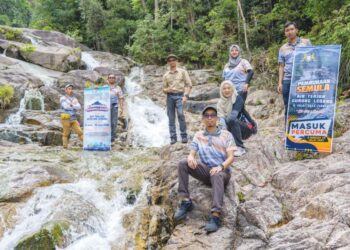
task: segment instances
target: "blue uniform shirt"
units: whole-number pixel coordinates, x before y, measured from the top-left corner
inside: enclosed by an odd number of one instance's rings
[[[284,64],[284,75],[283,80],[291,80],[292,74],[292,70],[294,58],[294,55],[295,47],[300,46],[310,46],[312,45],[310,41],[310,40],[307,39],[297,38],[297,42],[294,44],[289,43],[289,42],[285,44],[279,49],[278,62],[280,64]]]

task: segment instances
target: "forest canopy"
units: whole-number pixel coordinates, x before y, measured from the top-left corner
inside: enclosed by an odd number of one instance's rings
[[[295,0],[291,1],[283,0],[59,0],[0,0],[0,24],[18,27],[27,27],[39,29],[60,31],[69,35],[78,41],[96,50],[102,50],[130,56],[136,61],[147,64],[164,64],[165,57],[170,53],[176,53],[184,63],[194,68],[205,67],[214,67],[220,70],[227,60],[227,51],[230,44],[239,44],[243,50],[244,56],[252,61],[257,71],[275,73],[277,69],[277,55],[278,49],[285,41],[283,26],[287,20],[295,21],[299,27],[300,36],[310,38],[313,44],[342,44],[342,59],[340,81],[344,86],[350,84],[350,0]]]

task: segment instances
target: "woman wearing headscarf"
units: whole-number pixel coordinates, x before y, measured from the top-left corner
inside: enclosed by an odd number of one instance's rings
[[[237,149],[233,154],[238,157],[246,153],[246,151],[242,139],[242,135],[240,126],[238,121],[238,117],[240,113],[244,110],[244,103],[243,99],[237,92],[234,86],[231,81],[226,80],[221,83],[220,88],[220,98],[217,105],[218,115],[220,119],[220,124],[221,128],[226,129],[233,135],[237,148]]]
[[[240,57],[241,50],[239,46],[234,44],[230,46],[229,51],[229,62],[225,65],[222,76],[224,80],[230,80],[235,86],[238,93],[243,99],[245,103],[247,97],[247,93],[249,84],[252,78],[254,73],[251,64],[247,60]]]

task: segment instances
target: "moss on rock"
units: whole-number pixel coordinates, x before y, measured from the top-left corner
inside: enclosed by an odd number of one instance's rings
[[[15,248],[15,250],[54,250],[56,245],[61,248],[67,247],[66,246],[67,241],[64,232],[68,230],[69,224],[63,221],[53,221],[55,222],[50,222],[44,225],[41,230],[33,234],[22,239]]]
[[[9,27],[7,26],[0,26],[0,34],[2,34],[5,38],[7,40],[13,40],[17,41],[21,39],[21,37],[22,33],[23,33],[21,29]]]
[[[21,240],[15,248],[15,250],[55,250],[55,246],[54,241],[50,233],[47,229],[43,229],[38,232]]]

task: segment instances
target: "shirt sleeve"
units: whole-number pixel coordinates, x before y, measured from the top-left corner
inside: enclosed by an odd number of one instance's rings
[[[246,59],[242,60],[243,64],[243,66],[246,72],[249,70],[252,70],[253,69],[251,65],[248,60],[244,60]]]
[[[236,145],[234,141],[234,139],[231,133],[229,132],[227,133],[226,144],[226,152],[232,151],[236,150]]]
[[[282,51],[281,50],[280,48],[278,55],[278,63],[281,64],[285,64],[285,57]]]
[[[184,78],[185,83],[185,86],[191,88],[192,86],[192,82],[187,71],[185,69],[183,73],[184,75],[185,80]]]
[[[119,98],[124,98],[122,89],[118,86],[116,90],[117,94]]]
[[[81,106],[78,100],[76,98],[73,105],[73,109],[78,110],[82,109],[81,108]]]
[[[190,149],[196,151],[197,153],[199,149],[198,136],[198,132],[197,132],[194,137],[190,146]]]
[[[62,109],[68,110],[72,110],[72,106],[71,108],[70,103],[67,102],[67,97],[66,99],[63,95],[60,99],[60,104]]]
[[[164,74],[163,77],[163,89],[168,87],[167,79],[166,78],[166,74]]]

